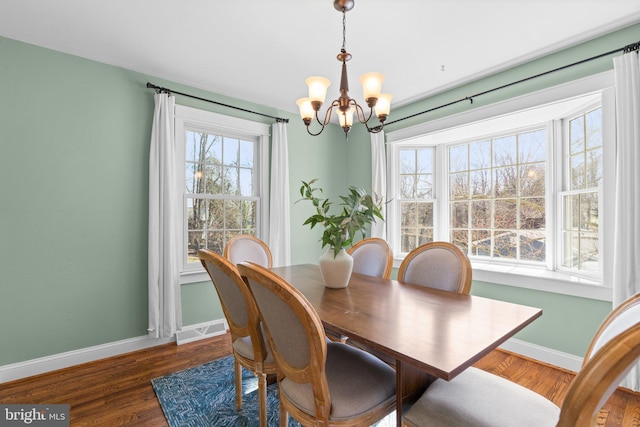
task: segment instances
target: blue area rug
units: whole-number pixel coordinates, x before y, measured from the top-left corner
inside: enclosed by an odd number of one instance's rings
[[[241,411],[235,410],[235,393],[233,367],[233,357],[229,356],[200,366],[154,379],[152,384],[170,427],[197,427],[258,426],[257,378],[249,371],[243,368],[243,407]],[[277,384],[271,384],[267,390],[267,421],[269,426],[277,427],[279,423],[279,405]],[[376,425],[380,427],[395,426],[395,411]],[[289,427],[300,427],[299,423],[289,416]]]

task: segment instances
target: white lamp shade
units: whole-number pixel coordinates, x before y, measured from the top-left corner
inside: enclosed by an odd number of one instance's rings
[[[339,119],[340,125],[342,127],[351,127],[353,123],[353,115],[355,110],[352,106],[345,114],[341,110],[337,109],[336,113]]]
[[[365,74],[361,76],[360,81],[363,87],[364,100],[371,98],[377,98],[380,96],[382,83],[384,79],[384,75],[380,73],[375,72],[371,72]]]
[[[376,114],[378,116],[388,116],[390,112],[390,104],[393,97],[391,94],[380,94],[377,101],[375,108]]]
[[[312,101],[318,101],[324,103],[326,95],[327,89],[330,85],[330,81],[326,78],[317,76],[313,76],[306,79],[306,83],[309,89],[309,99]]]
[[[310,98],[301,98],[296,101],[299,108],[301,118],[304,119],[312,119],[315,113]]]

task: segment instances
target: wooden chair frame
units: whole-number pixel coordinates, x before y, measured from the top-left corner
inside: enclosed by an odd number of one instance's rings
[[[416,257],[426,251],[438,248],[447,250],[454,254],[458,259],[461,265],[461,276],[460,283],[455,292],[462,294],[469,294],[470,292],[472,279],[472,269],[471,264],[468,258],[458,247],[453,244],[448,242],[439,241],[437,242],[431,242],[420,246],[411,251],[403,260],[398,270],[397,280],[400,282],[405,282],[405,275],[410,264]]]
[[[231,238],[227,243],[224,248],[223,252],[223,256],[228,259],[231,259],[231,252],[233,248],[233,245],[242,240],[248,240],[252,241],[256,243],[262,247],[268,259],[268,264],[264,267],[271,268],[273,263],[272,254],[267,244],[263,241],[253,235],[247,234],[243,234],[241,235],[237,235]]]
[[[327,356],[327,345],[323,325],[317,313],[313,307],[302,293],[282,278],[269,270],[253,263],[243,262],[238,265],[238,269],[243,279],[256,281],[260,283],[289,305],[304,327],[310,346],[310,360],[308,365],[302,368],[291,366],[278,350],[270,333],[268,324],[264,321],[267,338],[276,362],[277,377],[279,382],[286,377],[298,383],[309,383],[313,391],[315,406],[315,417],[308,414],[300,409],[286,398],[285,393],[280,393],[280,427],[287,427],[289,413],[304,426],[336,426],[353,427],[367,425],[371,425],[390,413],[395,409],[395,400],[388,405],[375,411],[371,411],[358,418],[339,422],[330,421],[329,416],[331,412],[331,400],[325,370],[325,364]]]
[[[260,427],[267,427],[266,415],[267,411],[266,397],[267,385],[267,375],[276,375],[275,361],[267,361],[267,347],[262,332],[261,323],[258,310],[252,294],[238,272],[237,268],[227,259],[212,251],[206,249],[202,249],[197,252],[203,266],[210,276],[220,300],[223,312],[228,323],[233,343],[240,338],[249,336],[253,347],[253,360],[239,354],[233,346],[235,386],[236,396],[236,410],[242,410],[242,366],[251,371],[258,377],[259,418]],[[247,324],[236,323],[220,291],[216,285],[214,277],[207,267],[207,262],[212,263],[231,279],[241,292],[247,309]]]
[[[635,361],[640,357],[640,321],[633,326],[611,339],[595,352],[593,351],[598,339],[611,323],[627,310],[640,303],[640,294],[636,294],[614,309],[603,322],[594,336],[588,349],[581,369],[571,384],[562,405],[558,427],[591,426],[596,426],[598,413],[604,404],[618,387],[620,382],[633,366]]]
[[[393,263],[393,254],[389,245],[384,239],[372,237],[361,240],[348,249],[347,253],[353,256],[354,252],[366,245],[378,245],[382,247],[386,251],[387,255],[385,263],[385,267],[383,273],[381,277],[389,280],[391,274]]]

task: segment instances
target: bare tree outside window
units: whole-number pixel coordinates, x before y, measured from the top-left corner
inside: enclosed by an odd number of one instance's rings
[[[449,147],[449,192],[450,214],[450,240],[469,255],[499,259],[524,260],[543,263],[546,258],[546,208],[545,204],[546,140],[546,130],[543,128]]]
[[[399,200],[401,216],[400,232],[401,236],[401,250],[406,253],[423,244],[433,241],[434,208],[433,203],[433,149],[428,148],[420,149],[406,149],[400,150]]]
[[[203,248],[211,249],[221,254],[227,241],[236,234],[255,234],[258,198],[254,196],[255,157],[256,141],[245,141],[237,138],[211,134],[201,131],[187,130],[185,137],[185,195],[188,240],[187,245],[188,262],[198,262],[197,251]]]

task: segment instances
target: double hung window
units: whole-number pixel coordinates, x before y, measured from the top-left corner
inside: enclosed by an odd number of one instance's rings
[[[228,240],[239,234],[251,234],[266,240],[267,208],[267,185],[266,148],[268,144],[268,126],[262,124],[179,106],[176,109],[176,141],[179,157],[177,168],[179,172],[181,207],[180,223],[183,231],[182,258],[182,272],[199,271],[201,267],[197,254],[199,249],[206,248],[221,254]]]

